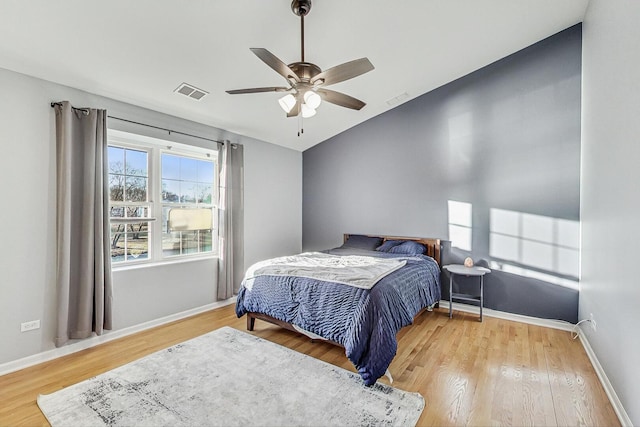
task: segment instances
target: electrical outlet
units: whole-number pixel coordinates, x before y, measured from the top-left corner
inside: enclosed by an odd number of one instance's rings
[[[25,322],[21,324],[21,332],[24,332],[32,330],[39,329],[40,327],[40,320],[38,319],[39,320],[28,321],[30,322]]]
[[[594,317],[593,313],[590,313],[590,324],[593,331],[596,331],[597,329],[597,324],[594,318]]]

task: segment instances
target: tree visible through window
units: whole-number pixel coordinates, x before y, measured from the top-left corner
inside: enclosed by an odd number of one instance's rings
[[[148,153],[144,151],[108,146],[110,208],[111,226],[111,256],[113,262],[149,259],[149,221],[136,221],[135,218],[148,218],[150,205],[148,201]]]

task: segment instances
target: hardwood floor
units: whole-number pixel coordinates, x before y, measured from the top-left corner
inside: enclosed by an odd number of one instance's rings
[[[396,388],[422,393],[427,403],[418,425],[431,426],[456,425],[536,425],[541,426],[596,425],[611,426],[620,425],[613,409],[580,342],[572,339],[569,332],[487,317],[480,323],[475,315],[458,312],[450,320],[445,309],[420,314],[413,325],[400,331],[398,353],[390,367]],[[132,361],[150,353],[224,326],[245,330],[245,318],[237,319],[232,305],[165,325],[0,377],[0,426],[27,426],[48,425],[36,403],[37,394],[47,394]],[[258,320],[254,334],[351,371],[355,370],[341,348],[321,342],[312,342],[307,338]]]

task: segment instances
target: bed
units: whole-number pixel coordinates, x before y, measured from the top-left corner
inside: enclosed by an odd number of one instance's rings
[[[442,241],[438,239],[406,237],[359,235],[345,234],[343,246],[319,252],[309,252],[289,257],[281,257],[255,264],[248,269],[237,297],[236,312],[238,317],[247,315],[247,329],[253,330],[257,318],[306,335],[314,339],[321,339],[344,347],[346,355],[356,368],[366,385],[372,385],[385,374],[397,350],[397,332],[403,327],[409,325],[418,314],[437,305],[440,299],[440,266]],[[353,267],[355,279],[340,276],[351,272],[343,272]]]

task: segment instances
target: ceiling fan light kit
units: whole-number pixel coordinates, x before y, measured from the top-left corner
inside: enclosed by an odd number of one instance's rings
[[[297,102],[295,97],[291,94],[288,94],[283,97],[279,99],[279,103],[282,108],[285,112],[285,113],[289,113],[293,108]]]
[[[350,109],[359,110],[365,106],[364,102],[345,94],[324,88],[328,86],[350,79],[371,71],[375,68],[367,58],[362,58],[338,65],[324,71],[313,63],[305,62],[304,53],[304,18],[311,10],[311,0],[293,0],[291,6],[293,13],[301,18],[301,61],[292,63],[287,65],[266,49],[262,48],[249,48],[253,53],[267,65],[287,80],[288,87],[280,86],[231,90],[225,91],[230,94],[242,94],[268,92],[289,92],[278,100],[287,117],[295,117],[300,115],[304,118],[312,117],[323,100],[330,103]]]
[[[316,110],[310,107],[305,103],[304,102],[301,106],[301,114],[303,118],[308,118],[312,117],[316,114]]]
[[[306,91],[303,97],[305,104],[310,108],[314,110],[318,108],[321,103],[322,99],[321,98],[317,93],[312,91],[313,90]]]

